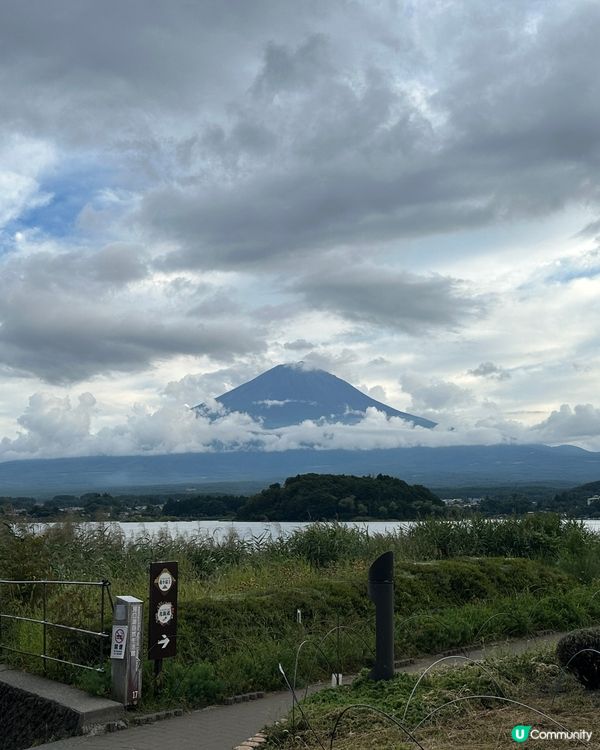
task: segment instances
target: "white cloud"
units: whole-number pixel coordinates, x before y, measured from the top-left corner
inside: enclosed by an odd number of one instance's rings
[[[83,393],[78,397],[77,404],[73,405],[69,396],[61,397],[45,393],[36,393],[31,396],[27,408],[17,421],[22,429],[14,440],[4,438],[0,444],[0,455],[4,455],[20,457],[68,454],[75,450],[76,456],[89,439],[93,413],[96,405],[96,398],[91,393]]]
[[[544,420],[533,427],[532,434],[538,435],[540,441],[553,444],[564,443],[572,443],[590,447],[595,450],[600,450],[600,409],[590,404],[579,404],[572,407],[567,404],[562,404],[559,410],[555,410]]]
[[[0,460],[62,456],[159,454],[247,449],[267,451],[280,451],[304,448],[362,450],[419,446],[431,447],[507,443],[572,443],[589,448],[600,448],[600,409],[587,405],[565,406],[531,428],[516,421],[508,421],[493,411],[486,418],[471,422],[457,418],[448,418],[434,429],[417,427],[396,417],[389,417],[373,408],[368,409],[363,419],[357,424],[326,424],[312,421],[268,431],[246,414],[224,412],[211,400],[212,418],[198,414],[184,405],[170,401],[155,409],[135,404],[125,419],[109,427],[95,428],[101,407],[91,393],[80,394],[75,405],[70,397],[37,393],[32,396],[24,413],[18,420],[20,429],[15,439],[4,438],[0,443]]]
[[[30,138],[14,133],[0,137],[0,228],[18,217],[27,210],[46,204],[51,200],[51,196],[41,188],[41,176],[55,164],[57,156],[55,150],[49,142]]]
[[[436,413],[455,409],[473,401],[473,395],[469,390],[454,383],[436,379],[425,380],[419,375],[415,373],[405,373],[400,380],[403,391],[412,396],[412,408],[418,412],[424,411]]]

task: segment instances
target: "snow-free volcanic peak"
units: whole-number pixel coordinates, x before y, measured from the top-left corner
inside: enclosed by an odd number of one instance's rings
[[[400,411],[369,397],[345,381],[321,369],[315,368],[303,362],[278,365],[234,389],[216,398],[228,411],[244,412],[256,419],[261,419],[265,427],[274,428],[297,424],[307,420],[324,420],[330,422],[354,423],[362,419],[368,407],[375,408],[391,417],[398,417],[422,427],[431,428],[436,425],[432,421]],[[204,409],[202,404],[195,409]]]

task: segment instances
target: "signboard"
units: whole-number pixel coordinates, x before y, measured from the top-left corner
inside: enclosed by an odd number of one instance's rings
[[[110,659],[124,659],[126,652],[128,625],[113,625],[112,629],[111,652]]]
[[[178,562],[155,562],[150,564],[149,626],[148,637],[148,658],[157,661],[176,655],[177,629]]]
[[[140,652],[142,645],[143,609],[143,601],[133,596],[124,595],[116,597],[115,606],[113,612],[113,624],[111,646],[112,695],[114,699],[126,706],[137,705],[141,699],[142,681],[142,664]]]

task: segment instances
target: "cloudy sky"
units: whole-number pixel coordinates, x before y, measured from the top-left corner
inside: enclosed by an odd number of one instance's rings
[[[380,400],[456,428],[452,440],[570,442],[600,451],[600,46],[600,3],[581,0],[366,1],[185,0],[5,0],[0,5],[0,460],[30,456],[198,449],[208,441],[209,426],[191,418],[184,405],[211,398],[281,362],[300,360],[327,369]],[[447,431],[425,438],[372,416],[351,439],[339,433],[339,445],[448,441]],[[219,438],[235,440],[257,430],[241,417],[221,420]]]

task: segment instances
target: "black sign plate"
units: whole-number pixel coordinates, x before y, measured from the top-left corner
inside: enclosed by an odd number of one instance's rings
[[[155,562],[150,564],[149,626],[148,637],[148,658],[152,660],[160,660],[176,655],[177,633],[177,603],[178,581],[178,562]]]

